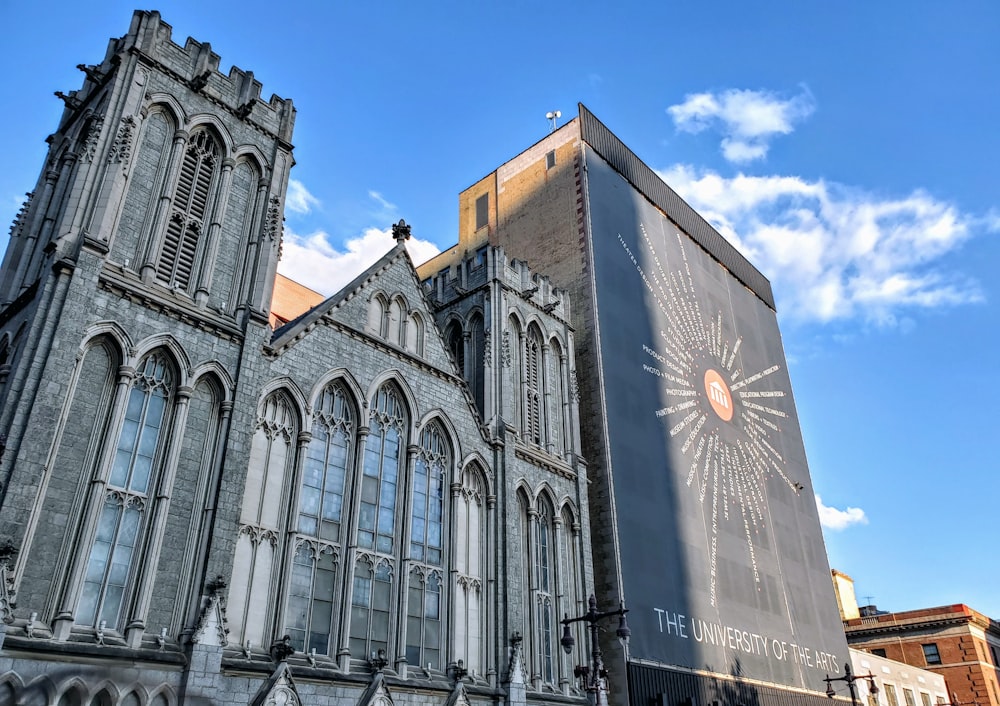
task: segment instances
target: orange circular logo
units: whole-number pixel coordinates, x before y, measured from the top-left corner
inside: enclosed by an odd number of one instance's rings
[[[726,383],[720,374],[714,370],[708,369],[704,376],[704,383],[707,396],[713,411],[724,421],[730,421],[734,413],[734,407],[731,393]]]

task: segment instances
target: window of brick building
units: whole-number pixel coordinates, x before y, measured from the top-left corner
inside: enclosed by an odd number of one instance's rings
[[[942,661],[936,643],[930,643],[926,644],[922,644],[922,648],[927,665],[937,665],[942,663]]]
[[[552,169],[556,164],[556,154],[554,150],[550,150],[546,155],[546,169]]]
[[[921,706],[932,706],[932,703],[930,694],[925,692],[920,692],[921,702]]]
[[[916,706],[915,696],[913,690],[906,688],[903,689],[905,701],[906,706]]]
[[[477,230],[488,225],[489,219],[489,195],[487,192],[476,199],[476,223],[475,227]]]
[[[886,657],[886,650],[882,648],[875,648],[870,651],[873,655],[881,657]]]

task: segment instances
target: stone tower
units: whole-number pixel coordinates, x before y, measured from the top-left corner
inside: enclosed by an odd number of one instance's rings
[[[230,437],[237,384],[247,351],[256,351],[271,334],[267,319],[280,245],[284,194],[293,160],[291,138],[295,114],[291,101],[273,96],[265,103],[252,73],[233,68],[224,76],[211,46],[190,39],[180,47],[157,12],[135,12],[127,35],[111,40],[102,62],[78,66],[86,77],[80,90],[56,94],[66,106],[37,184],[14,223],[0,274],[0,532],[3,546],[0,618],[57,641],[96,635],[96,644],[119,644],[134,650],[189,627],[200,609],[206,578],[227,573],[230,551],[206,556],[220,484],[222,451]]]

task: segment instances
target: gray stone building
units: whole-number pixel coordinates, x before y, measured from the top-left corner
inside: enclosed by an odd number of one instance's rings
[[[126,35],[111,42],[102,61],[85,67],[83,87],[70,93],[38,182],[14,224],[0,282],[0,704],[282,704],[583,703],[573,665],[587,663],[585,636],[578,625],[572,655],[559,650],[559,615],[583,613],[592,580],[586,472],[581,449],[569,296],[497,246],[487,245],[420,279],[404,247],[410,229],[400,221],[383,257],[342,291],[274,330],[268,319],[281,240],[283,203],[292,161],[293,104],[274,95],[266,102],[252,74],[235,68],[224,76],[209,45],[190,40],[180,47],[156,12],[137,12]]]

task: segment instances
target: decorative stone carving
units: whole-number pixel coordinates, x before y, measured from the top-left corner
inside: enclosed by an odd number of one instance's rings
[[[502,337],[501,351],[503,367],[510,368],[512,360],[511,356],[510,333],[508,329],[504,329]]]
[[[508,668],[508,682],[513,685],[522,685],[526,684],[526,677],[523,666],[522,647],[523,637],[519,631],[515,631],[510,638],[510,654]]]
[[[108,155],[108,164],[117,163],[121,163],[123,173],[127,172],[132,150],[132,144],[137,125],[137,120],[133,115],[123,116],[114,142]]]
[[[483,358],[484,366],[488,368],[492,366],[491,343],[491,334],[489,330],[484,331],[483,346]]]
[[[269,199],[265,224],[265,233],[269,239],[274,240],[280,238],[282,234],[283,214],[280,197],[275,195]]]
[[[103,116],[94,116],[89,121],[87,125],[87,132],[82,138],[80,152],[80,157],[83,162],[91,162],[94,158],[98,140],[104,120]]]
[[[579,386],[575,368],[569,371],[570,394],[574,402],[579,402]]]
[[[8,539],[0,548],[0,620],[5,624],[10,624],[14,621],[13,610],[16,606],[16,595],[13,582],[14,566],[18,550]]]
[[[224,592],[227,585],[222,576],[219,576],[205,585],[209,595],[205,598],[199,619],[191,638],[191,642],[195,644],[218,646],[223,646],[227,644],[229,631],[227,622]]]
[[[299,696],[289,668],[287,662],[281,661],[272,675],[261,687],[256,696],[251,702],[251,706],[301,706],[301,700]]]

